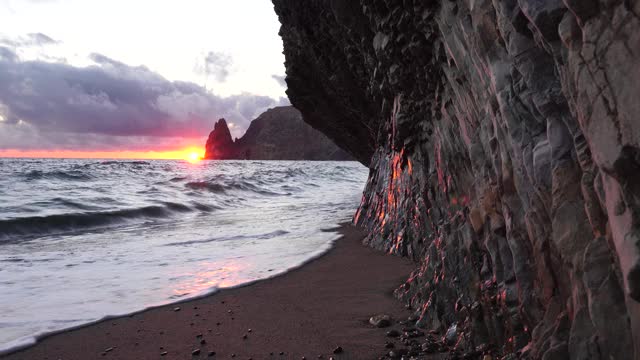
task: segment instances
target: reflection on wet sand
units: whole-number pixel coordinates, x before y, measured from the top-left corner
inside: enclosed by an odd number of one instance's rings
[[[203,293],[212,289],[230,287],[247,281],[246,272],[240,270],[246,270],[251,266],[247,266],[246,259],[242,262],[232,259],[227,259],[224,261],[203,263],[202,267],[193,272],[187,272],[179,274],[175,277],[184,279],[184,281],[177,282],[172,290],[173,295],[172,298],[180,298],[187,295]]]

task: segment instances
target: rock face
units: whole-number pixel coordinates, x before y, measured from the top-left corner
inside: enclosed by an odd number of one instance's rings
[[[395,294],[416,310],[417,325],[444,335],[454,328],[452,346],[465,353],[491,345],[496,354],[536,359],[640,359],[640,80],[640,0],[272,0],[281,22],[285,49],[289,98],[309,122],[372,169],[355,222],[369,229],[368,245],[417,260],[420,266]]]
[[[234,142],[232,138],[227,124],[225,119],[220,119],[214,124],[214,129],[210,134],[206,143],[205,150],[205,159],[227,159],[235,156]]]
[[[288,107],[278,107],[268,110],[252,122],[243,137],[233,141],[226,122],[224,119],[219,120],[210,134],[206,146],[205,159],[243,159],[266,160],[354,160],[350,155],[338,147],[327,137],[304,122],[299,111],[289,105]]]

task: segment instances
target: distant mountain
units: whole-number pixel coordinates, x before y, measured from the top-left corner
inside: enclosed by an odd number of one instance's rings
[[[205,159],[243,159],[266,160],[354,160],[351,156],[337,146],[323,134],[304,122],[301,113],[292,106],[272,108],[252,121],[244,136],[234,141],[231,136],[226,120],[221,118],[215,125],[207,141]]]

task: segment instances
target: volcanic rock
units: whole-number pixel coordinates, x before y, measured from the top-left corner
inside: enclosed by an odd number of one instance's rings
[[[368,229],[367,245],[398,255],[410,257],[421,264],[395,295],[420,313],[419,326],[442,333],[457,323],[457,347],[464,352],[473,350],[474,344],[495,343],[497,358],[522,351],[521,357],[535,359],[635,359],[640,357],[640,95],[640,2],[636,0],[480,0],[273,0],[280,22],[285,51],[289,99],[307,121],[372,170],[354,222]]]

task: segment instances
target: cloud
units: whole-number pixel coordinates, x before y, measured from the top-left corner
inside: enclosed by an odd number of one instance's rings
[[[4,61],[13,62],[18,60],[18,58],[16,54],[10,49],[8,47],[0,46],[0,61]]]
[[[277,81],[279,85],[286,88],[287,86],[287,84],[285,80],[286,79],[286,75],[278,75],[274,74],[273,76],[272,74],[272,78]]]
[[[245,93],[228,97],[221,97],[210,93],[200,86],[192,83],[176,81],[172,82],[143,66],[131,66],[99,54],[89,56],[95,64],[87,67],[75,67],[67,64],[38,61],[20,61],[16,54],[6,47],[0,47],[0,135],[0,148],[29,149],[55,148],[100,149],[115,146],[138,146],[140,142],[159,145],[174,142],[178,139],[199,139],[206,136],[218,118],[223,117],[235,124],[233,136],[242,136],[251,120],[270,107],[289,104],[286,98],[277,99]]]
[[[196,73],[204,75],[207,77],[212,76],[218,82],[225,82],[230,72],[230,68],[233,62],[231,57],[228,55],[223,53],[210,51],[204,57],[202,63],[198,63],[195,68]]]
[[[0,45],[7,46],[13,48],[41,46],[51,45],[60,43],[45,34],[41,33],[30,33],[25,36],[14,38],[0,37]]]

